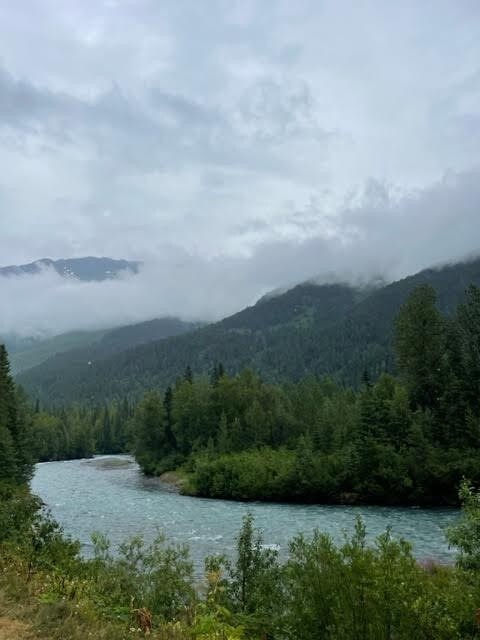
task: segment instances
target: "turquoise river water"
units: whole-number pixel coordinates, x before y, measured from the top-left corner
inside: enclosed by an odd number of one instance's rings
[[[38,464],[31,484],[34,492],[39,495],[67,533],[80,540],[85,555],[91,552],[91,533],[97,531],[107,534],[114,546],[134,535],[142,535],[147,540],[153,539],[159,530],[165,532],[169,540],[188,544],[198,573],[202,569],[204,556],[214,553],[231,553],[244,515],[250,511],[253,515],[257,526],[263,530],[265,544],[277,547],[281,554],[288,550],[288,541],[296,534],[301,532],[308,535],[316,528],[328,533],[337,541],[342,541],[345,533],[352,533],[356,515],[364,518],[369,536],[372,540],[390,526],[395,537],[403,537],[413,543],[417,558],[451,562],[455,552],[448,548],[444,535],[444,528],[458,517],[458,510],[440,509],[303,505],[264,503],[245,503],[187,497],[172,491],[168,485],[143,477],[134,461],[126,455],[113,457]]]

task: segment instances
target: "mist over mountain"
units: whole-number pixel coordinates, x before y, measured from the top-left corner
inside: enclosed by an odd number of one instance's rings
[[[264,297],[255,304],[218,322],[184,334],[94,358],[95,348],[60,354],[18,376],[18,380],[33,395],[48,403],[99,402],[103,399],[117,400],[125,396],[137,399],[147,389],[164,388],[182,374],[188,365],[195,373],[208,375],[215,363],[222,362],[228,373],[235,373],[245,368],[252,368],[268,380],[280,382],[295,381],[309,375],[329,375],[348,385],[358,385],[365,369],[374,379],[384,371],[395,372],[395,361],[391,344],[394,320],[401,306],[416,286],[430,284],[437,292],[439,309],[448,314],[452,314],[470,284],[480,285],[480,258],[468,262],[426,270],[384,286],[356,287],[346,284],[301,284],[275,296]]]
[[[178,335],[199,328],[200,323],[188,323],[176,318],[165,317],[117,328],[92,331],[74,331],[48,338],[28,338],[20,339],[15,336],[7,336],[4,340],[11,354],[10,359],[13,374],[19,374],[48,360],[65,353],[65,361],[71,367],[75,361],[86,362],[97,362],[114,354],[136,346]]]
[[[4,309],[0,317],[0,335],[14,332],[20,335],[51,335],[76,330],[98,330],[168,316],[178,317],[187,321],[216,321],[252,304],[262,296],[276,289],[284,289],[309,280],[317,282],[346,282],[356,286],[380,281],[391,282],[434,265],[451,264],[479,254],[480,228],[478,221],[480,197],[480,170],[466,173],[453,174],[414,192],[395,194],[380,183],[369,183],[360,195],[327,218],[319,211],[311,212],[319,225],[308,234],[264,237],[261,233],[252,247],[242,251],[227,244],[223,251],[209,254],[204,244],[194,250],[183,247],[178,243],[153,245],[136,254],[143,262],[137,273],[122,271],[120,277],[90,281],[64,277],[51,268],[15,277],[0,277],[0,296],[16,302]]]
[[[21,268],[19,277],[0,278],[0,296],[16,302],[0,314],[0,334],[50,335],[77,330],[99,330],[166,316],[214,322],[252,304],[266,293],[318,277],[317,281],[358,283],[380,278],[389,283],[433,265],[457,262],[480,248],[479,81],[479,14],[476,3],[390,3],[380,9],[374,1],[344,8],[333,2],[226,3],[215,1],[207,22],[201,7],[192,2],[187,10],[168,0],[159,7],[152,1],[135,8],[115,2],[86,4],[73,20],[68,7],[45,1],[33,20],[5,4],[0,22],[4,52],[0,66],[1,264],[26,264],[40,257],[115,256],[144,262],[137,275],[122,267],[120,277],[110,278],[111,266],[103,267],[100,276],[80,273],[78,265]],[[25,56],[24,41],[30,41],[37,55]]]

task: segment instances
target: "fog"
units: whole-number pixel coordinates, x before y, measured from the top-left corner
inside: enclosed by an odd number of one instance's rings
[[[0,297],[7,302],[0,315],[0,334],[15,333],[22,335],[54,334],[70,330],[110,327],[172,314],[190,320],[214,321],[253,303],[267,292],[308,280],[320,283],[338,281],[361,285],[378,278],[390,281],[429,267],[476,257],[480,244],[480,170],[462,174],[450,174],[428,188],[399,195],[380,183],[371,181],[349,204],[322,223],[321,212],[317,212],[319,223],[316,234],[302,239],[279,238],[266,242],[260,242],[248,253],[236,256],[219,254],[208,258],[171,245],[164,245],[158,253],[145,256],[140,273],[102,282],[83,282],[61,277],[51,269],[44,269],[39,274],[0,278]],[[296,218],[301,220],[303,212],[298,212]]]

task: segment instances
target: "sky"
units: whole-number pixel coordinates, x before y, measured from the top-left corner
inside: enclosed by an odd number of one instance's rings
[[[295,0],[162,0],[22,0],[0,3],[0,265],[19,264],[37,259],[95,255],[144,260],[145,267],[139,276],[116,283],[74,285],[46,272],[31,279],[0,279],[0,293],[15,302],[0,320],[0,330],[53,330],[114,324],[170,313],[192,318],[214,319],[252,303],[266,291],[311,278],[363,281],[376,276],[392,280],[434,264],[456,261],[480,252],[480,3],[476,0],[405,0],[398,4],[384,0]]]

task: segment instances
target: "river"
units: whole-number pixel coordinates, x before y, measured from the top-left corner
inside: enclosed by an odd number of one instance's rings
[[[97,531],[107,534],[114,547],[131,536],[142,535],[147,540],[153,539],[159,530],[165,532],[169,540],[188,543],[197,573],[201,572],[204,556],[214,553],[232,553],[243,516],[250,511],[254,516],[256,525],[263,530],[265,544],[277,546],[282,554],[288,550],[288,541],[297,533],[309,534],[316,528],[328,533],[337,541],[342,542],[345,532],[352,533],[356,515],[364,519],[369,536],[372,540],[390,526],[395,537],[404,537],[414,544],[414,555],[420,558],[451,563],[455,553],[445,542],[444,528],[458,516],[458,510],[444,509],[302,505],[267,503],[246,503],[188,497],[173,492],[169,486],[143,476],[135,462],[127,456],[110,457],[97,457],[92,460],[79,460],[38,464],[31,484],[34,492],[41,497],[66,533],[80,540],[85,555],[92,553],[91,533]]]

